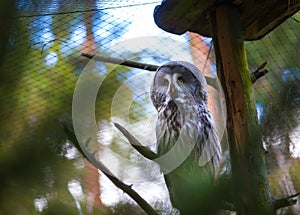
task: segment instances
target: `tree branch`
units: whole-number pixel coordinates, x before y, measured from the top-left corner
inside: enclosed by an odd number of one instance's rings
[[[122,65],[135,68],[151,71],[156,71],[159,66],[150,64],[140,63],[123,59],[115,58],[111,57],[107,57],[99,55],[93,55],[85,53],[81,53],[81,56],[91,59],[95,59],[93,60],[98,61],[105,62],[115,64]]]
[[[96,61],[104,62],[108,63],[117,64],[130,67],[141,69],[149,71],[156,71],[159,66],[150,64],[141,63],[117,58],[101,56],[102,55],[94,55],[86,53],[81,53],[81,56],[91,59],[93,59]],[[205,76],[205,78],[207,82],[207,84],[213,87],[218,90],[219,90],[219,88],[215,78],[210,78],[212,77]]]
[[[129,142],[140,154],[146,158],[151,159],[149,160],[154,160],[154,159],[158,158],[158,155],[154,152],[148,147],[144,146],[132,135],[127,131],[124,127],[117,123],[114,123],[114,124],[121,133],[127,138]]]
[[[297,199],[292,199],[298,196],[299,194],[300,196],[300,192],[297,193],[280,199],[274,199],[274,205],[275,209],[278,209],[283,207],[287,207],[293,205],[297,203]]]
[[[258,67],[252,74],[251,72],[251,79],[252,83],[255,83],[258,79],[262,77],[269,72],[266,68],[265,70],[264,68],[267,64],[268,62],[266,61]]]
[[[86,147],[81,147],[73,131],[72,131],[64,124],[63,123],[63,127],[66,134],[69,139],[88,161],[98,169],[111,180],[113,184],[122,190],[132,198],[147,214],[152,215],[158,215],[158,214],[152,207],[152,206],[147,203],[136,191],[132,189],[132,185],[128,185],[123,182],[116,177],[102,162],[95,159],[94,155],[87,150]],[[87,140],[86,145],[88,144],[90,140]]]

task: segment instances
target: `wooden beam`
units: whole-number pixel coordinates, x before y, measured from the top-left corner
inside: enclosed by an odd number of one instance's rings
[[[155,8],[154,14],[154,18],[157,25],[164,30],[176,34],[182,34],[188,31],[195,32],[203,36],[212,37],[209,24],[209,11],[217,7],[225,2],[230,2],[236,6],[241,13],[241,24],[244,40],[255,40],[260,39],[270,32],[294,14],[300,9],[300,0],[265,0],[261,1],[253,0],[234,0],[228,1],[206,0],[198,1],[200,0],[191,0],[187,1],[179,0],[165,0],[160,5]]]
[[[256,40],[260,39],[273,30],[287,19],[297,12],[300,8],[300,0],[271,0],[263,1],[262,4],[257,2],[256,0],[246,0],[248,1],[243,1],[243,5],[241,7],[241,11],[243,11],[243,17],[242,21],[244,36],[246,38],[249,40]]]
[[[201,0],[203,1],[193,0],[186,1],[180,0],[165,0],[167,1],[162,1],[161,5],[155,7],[154,14],[154,19],[156,24],[161,28],[166,31],[176,34],[182,34],[191,29],[194,24],[195,20],[199,17],[205,14],[204,12],[214,3],[214,0]]]

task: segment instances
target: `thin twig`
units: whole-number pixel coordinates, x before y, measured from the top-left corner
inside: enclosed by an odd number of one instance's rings
[[[86,57],[93,60],[98,61],[110,63],[115,64],[127,66],[135,68],[137,68],[149,71],[156,71],[159,66],[150,64],[140,63],[123,59],[116,58],[103,56],[99,55],[93,55],[85,53],[81,53],[81,56]]]
[[[96,160],[92,153],[89,152],[86,147],[81,147],[73,131],[72,131],[64,124],[63,123],[64,130],[66,134],[69,139],[88,161],[98,169],[111,180],[113,184],[122,190],[132,198],[147,214],[152,215],[158,215],[158,214],[151,205],[148,204],[136,191],[132,189],[132,185],[128,185],[123,182],[116,177],[101,161]],[[88,144],[90,140],[87,140],[86,144]]]
[[[264,69],[268,62],[266,61],[258,67],[256,69],[252,74],[251,72],[251,79],[252,83],[255,83],[258,79],[262,77],[269,72],[267,69]]]
[[[287,207],[293,205],[297,203],[297,199],[293,199],[296,197],[299,195],[300,195],[300,192],[297,193],[280,199],[274,199],[274,205],[275,209],[278,209],[283,207]]]
[[[153,160],[159,157],[158,156],[155,152],[154,152],[148,147],[144,146],[132,135],[122,126],[117,123],[114,123],[114,124],[119,130],[128,140],[131,145],[142,155],[146,158],[151,159],[149,160]]]
[[[151,64],[141,63],[133,61],[128,61],[130,60],[116,58],[103,56],[101,55],[94,55],[86,53],[81,53],[81,56],[97,61],[115,64],[141,69],[149,71],[155,71],[157,70],[159,66]],[[218,90],[219,90],[219,88],[215,78],[210,78],[212,77],[205,76],[205,78],[207,82],[207,84],[213,87]]]

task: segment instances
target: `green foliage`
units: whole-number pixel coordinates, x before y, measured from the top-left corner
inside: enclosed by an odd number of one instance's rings
[[[18,18],[13,24],[7,51],[4,57],[4,62],[0,68],[0,98],[1,102],[0,109],[1,122],[0,127],[0,179],[2,188],[0,195],[0,214],[39,214],[35,200],[43,199],[42,214],[74,214],[78,213],[72,194],[68,190],[68,183],[74,179],[78,180],[83,188],[84,163],[80,153],[70,154],[70,150],[74,152],[74,147],[68,143],[68,139],[62,125],[62,121],[72,128],[71,118],[73,93],[78,78],[88,61],[79,57],[82,45],[72,46],[70,41],[71,35],[75,32],[74,27],[85,18],[76,14],[66,14],[68,15],[48,16],[25,18]],[[96,101],[96,109],[97,121],[109,120],[111,116],[111,106],[107,105],[112,103],[113,95],[120,86],[122,82],[116,77],[120,74],[129,74],[130,70],[126,67],[116,67],[112,65],[100,63],[95,63],[95,79],[104,74],[108,74],[99,90],[99,94]],[[108,214],[118,214],[122,211],[129,210],[131,206],[124,206]],[[123,93],[124,100],[131,100],[131,93],[127,87]],[[46,42],[41,39],[46,31],[49,38]],[[82,201],[83,211],[86,211],[84,201]],[[49,30],[45,23],[52,23]],[[99,70],[99,64],[103,64]]]

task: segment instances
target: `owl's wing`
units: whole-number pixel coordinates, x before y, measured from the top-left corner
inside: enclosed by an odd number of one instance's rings
[[[213,165],[216,167],[218,167],[221,159],[221,154],[222,152],[220,142],[217,133],[216,129],[210,129],[207,140],[205,142],[204,140],[204,144],[199,160],[199,166],[203,166],[208,162],[211,160],[213,161]]]

